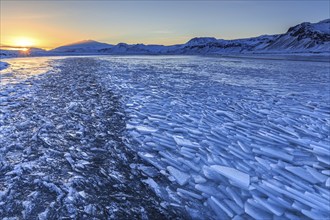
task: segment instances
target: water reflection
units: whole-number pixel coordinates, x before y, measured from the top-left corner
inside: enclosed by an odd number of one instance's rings
[[[61,57],[30,57],[28,58],[19,58],[5,59],[2,61],[9,63],[10,65],[9,67],[5,69],[0,71],[0,85],[3,86],[9,84],[13,84],[24,81],[25,80],[33,76],[49,72],[49,71],[53,70],[54,65],[53,61],[58,59]]]

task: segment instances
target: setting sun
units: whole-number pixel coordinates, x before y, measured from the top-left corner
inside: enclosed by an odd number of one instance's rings
[[[14,41],[14,46],[21,47],[31,47],[35,45],[35,41],[29,38],[23,37],[18,37],[20,38],[16,38]]]

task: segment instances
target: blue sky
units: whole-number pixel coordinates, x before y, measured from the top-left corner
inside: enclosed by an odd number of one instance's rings
[[[261,1],[138,1],[65,1],[7,1],[1,0],[1,40],[5,42],[12,37],[20,34],[32,38],[38,38],[41,44],[46,44],[50,47],[86,39],[92,39],[115,44],[120,42],[135,43],[147,43],[171,44],[182,43],[196,36],[210,36],[218,38],[231,39],[257,36],[263,34],[283,33],[291,26],[305,21],[316,22],[330,17],[329,12],[329,1]]]

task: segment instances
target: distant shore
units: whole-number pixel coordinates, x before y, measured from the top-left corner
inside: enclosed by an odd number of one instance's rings
[[[233,58],[255,59],[272,60],[279,60],[298,61],[319,62],[330,62],[330,54],[326,53],[327,54],[311,54],[305,53],[307,54],[247,54],[219,55],[220,57]]]
[[[37,57],[61,57],[61,56],[65,57],[98,56],[199,56],[208,57],[231,58],[254,59],[269,60],[280,60],[295,61],[318,62],[330,62],[330,53],[317,53],[319,54],[311,53],[307,53],[285,54],[275,54],[277,53],[269,54],[253,53],[221,54],[132,54],[111,54],[79,53],[57,53],[59,54],[54,53],[49,55],[43,54],[44,55],[22,56],[17,56],[1,57],[1,60],[9,59],[14,58],[23,58],[28,57],[26,58]],[[7,68],[9,64],[0,60],[0,70]]]

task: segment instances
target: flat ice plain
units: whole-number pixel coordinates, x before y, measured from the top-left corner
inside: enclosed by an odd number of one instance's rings
[[[16,123],[6,112],[8,105],[19,104],[19,97],[29,96],[37,81],[48,79],[62,71],[61,66],[71,67],[71,74],[77,72],[86,74],[94,80],[81,91],[92,91],[95,85],[105,96],[109,90],[120,104],[125,124],[123,131],[116,134],[127,148],[140,158],[134,161],[127,160],[130,169],[124,172],[138,173],[137,178],[152,189],[161,201],[159,205],[165,209],[163,213],[174,208],[182,212],[170,213],[180,217],[180,213],[188,213],[192,219],[330,219],[330,151],[329,147],[330,119],[330,64],[326,62],[316,62],[185,56],[98,56],[100,57],[7,59],[10,67],[0,72],[1,80],[0,150],[0,204],[8,204],[11,198],[8,189],[11,181],[19,176],[26,169],[30,172],[34,169],[33,165],[22,162],[19,158],[28,145],[17,136],[17,143],[11,143],[8,134],[29,126],[23,123]],[[63,198],[68,210],[68,216],[74,217],[79,215],[79,208],[74,213],[75,199],[84,199],[86,192],[82,189],[77,190],[74,184],[57,189],[49,185],[52,180],[44,180],[48,173],[35,174],[41,176],[38,184],[47,185]],[[78,143],[75,155],[72,149],[62,149],[64,163],[69,164],[73,174],[89,164],[89,152],[79,161],[77,154],[89,149],[79,148]],[[72,102],[68,101],[66,108],[73,112],[87,100],[76,101]],[[22,205],[25,215],[31,214],[31,199]],[[84,210],[85,217],[96,216],[86,202]],[[40,139],[47,143],[50,138],[42,135],[43,129],[47,130],[51,125],[39,128]],[[103,108],[103,99],[90,99],[96,101],[91,106]],[[38,217],[50,215],[40,205]],[[25,62],[29,64],[28,78],[25,73],[27,69],[21,64]],[[34,65],[29,59],[45,59]],[[110,170],[103,175],[110,176],[117,175]],[[11,97],[16,97],[17,103],[10,103]],[[141,218],[151,217],[147,211],[146,215],[141,214]],[[106,135],[103,129],[95,135]],[[57,205],[49,203],[48,211]],[[44,121],[51,120],[51,116],[45,115]],[[38,195],[31,194],[27,197],[38,198]],[[33,164],[38,167],[38,156]],[[104,126],[101,118],[99,126]],[[68,91],[67,100],[71,99]],[[52,148],[52,143],[46,149]],[[0,208],[0,212],[7,213]]]

